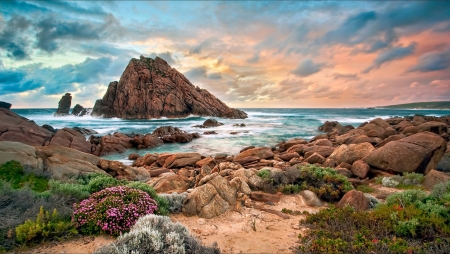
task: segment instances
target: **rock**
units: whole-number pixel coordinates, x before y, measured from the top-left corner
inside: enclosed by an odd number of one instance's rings
[[[351,172],[362,179],[366,178],[367,175],[370,169],[370,167],[367,163],[362,160],[356,160],[351,167]]]
[[[287,149],[286,153],[291,153],[295,152],[299,154],[303,154],[303,151],[306,146],[303,144],[292,145],[289,149]]]
[[[56,133],[57,131],[57,129],[54,129],[52,126],[45,124],[41,126],[43,127],[41,128],[43,128],[53,133]]]
[[[210,135],[219,134],[217,132],[213,131],[207,131],[202,133],[205,135]]]
[[[6,102],[0,101],[0,108],[7,109],[9,110],[11,108],[12,104]]]
[[[313,154],[315,153],[319,154],[323,157],[328,157],[334,152],[335,148],[326,146],[321,146],[313,145],[315,146],[308,147],[304,147],[303,150],[304,155],[305,153],[305,158],[307,158]]]
[[[316,163],[321,164],[325,162],[325,158],[319,154],[317,153],[313,153],[313,154],[306,158],[305,159],[304,161],[310,163],[310,164],[314,164]]]
[[[246,147],[240,150],[240,154],[241,153],[247,150],[255,148],[255,146],[250,146]]]
[[[348,140],[344,143],[348,145],[351,144],[370,143],[372,144],[376,143],[375,138],[376,138],[378,134],[374,135],[373,137],[369,137],[370,133],[367,134],[369,135],[360,135],[354,136],[348,139]]]
[[[436,166],[435,169],[442,172],[450,172],[450,153],[448,152],[444,154]]]
[[[191,165],[195,165],[195,163],[201,160],[201,155],[197,153],[178,153],[171,156],[166,159],[164,164],[163,167],[168,168],[173,168],[177,167],[178,168]]]
[[[214,119],[208,119],[203,123],[203,127],[215,127],[223,125],[223,123],[221,123]]]
[[[0,141],[0,165],[12,160],[19,162],[23,166],[25,173],[34,173],[38,175],[44,175],[44,164],[42,158],[37,157],[36,153],[36,149],[32,146],[17,142],[5,141]]]
[[[200,168],[206,165],[207,165],[211,168],[213,168],[216,164],[215,159],[211,157],[207,157],[207,158],[202,159],[195,163],[195,167]]]
[[[149,166],[150,166],[158,160],[158,156],[154,154],[147,154],[143,156],[142,157],[138,155],[139,156],[136,160],[133,165],[138,167]]]
[[[337,204],[336,207],[338,208],[342,208],[346,205],[350,205],[351,206],[357,211],[365,211],[369,209],[369,199],[365,196],[363,192],[355,190],[349,190],[351,191],[347,192]]]
[[[30,145],[40,145],[40,146],[48,144],[48,143],[54,134],[50,131],[37,125],[36,123],[18,115],[12,111],[8,110],[9,109],[0,108],[0,141],[8,141],[19,142]]]
[[[424,182],[423,180],[422,184],[426,189],[431,190],[432,190],[435,185],[441,183],[445,182],[450,181],[450,175],[446,173],[441,172],[434,170],[430,170],[430,171],[424,178]]]
[[[280,149],[284,151],[289,149],[290,148],[295,145],[300,145],[309,143],[306,140],[302,139],[293,139],[283,143],[282,143],[278,145]]]
[[[249,156],[247,157],[235,159],[233,161],[242,165],[248,164],[252,163],[257,162],[261,159],[260,158],[256,156]]]
[[[131,143],[132,139],[128,136],[124,134],[116,132],[112,135],[108,135],[101,137],[99,145],[99,150],[98,150],[96,155],[102,156],[105,155],[113,153],[122,153],[129,149],[133,147],[133,144]],[[91,143],[93,143],[92,138],[91,139]]]
[[[375,147],[377,148],[381,147],[390,142],[393,141],[399,140],[407,136],[403,135],[404,134],[396,134],[398,135],[394,135],[390,136],[381,142],[376,145]]]
[[[414,126],[410,121],[404,120],[403,121],[395,125],[394,128],[396,130],[400,133],[403,132],[404,129],[411,126]]]
[[[426,174],[435,167],[445,152],[446,146],[445,140],[436,134],[428,132],[423,132],[408,136],[408,137],[395,141],[390,142],[383,146],[373,151],[364,158],[364,161],[372,167],[380,169],[389,172],[413,172]]]
[[[64,128],[59,130],[58,130],[50,142],[50,145],[67,147],[81,151],[90,154],[92,150],[92,146],[90,142],[86,141],[86,137],[82,134],[79,132],[69,128]]]
[[[353,175],[353,174],[349,169],[345,168],[341,168],[337,167],[336,169],[335,167],[336,172],[339,174],[346,176],[347,178],[351,178]]]
[[[421,116],[416,116],[418,115],[414,116],[411,122],[414,126],[417,126],[421,124],[426,122],[426,120]]]
[[[333,122],[327,121],[322,125],[318,127],[318,129],[319,131],[326,132],[328,133],[334,131],[332,130],[338,127],[338,126],[342,126],[336,121],[331,121]]]
[[[323,206],[323,203],[314,192],[308,190],[304,190],[299,193],[303,198],[305,202],[308,206],[315,207],[319,207]]]
[[[406,127],[402,132],[402,134],[406,135],[407,134],[415,134],[419,132],[416,126],[408,126],[410,127]]]
[[[301,156],[298,153],[294,152],[290,153],[285,153],[280,155],[279,158],[285,161],[289,161],[294,158],[298,158]]]
[[[372,151],[376,149],[369,143],[359,143],[361,144],[340,145],[329,157],[329,158],[334,160],[338,163],[340,163],[344,162],[350,164],[351,166],[354,162],[363,158],[372,152]]]
[[[233,207],[236,202],[236,195],[239,188],[236,184],[230,184],[226,179],[219,175],[216,175],[202,185],[194,189],[188,196],[184,202],[182,213],[187,216],[192,216],[197,215],[203,218],[211,218],[223,214],[231,207]]]
[[[361,129],[353,129],[355,130],[350,130],[349,132],[344,134],[337,137],[336,138],[336,142],[339,144],[346,144],[348,140],[357,136],[364,135],[365,135],[365,131]]]
[[[183,178],[179,175],[172,173],[163,173],[159,178],[155,178],[146,183],[151,186],[159,193],[175,192],[179,193],[184,192],[188,189],[188,185]]]
[[[249,197],[253,200],[255,201],[264,202],[270,202],[277,203],[281,200],[279,196],[272,194],[261,192],[252,192]]]
[[[158,137],[164,141],[164,143],[185,143],[189,142],[193,140],[193,138],[197,138],[200,136],[196,133],[188,133],[179,129],[180,128],[169,126],[163,126],[154,130],[152,134],[156,137]]]
[[[257,171],[258,170],[252,169],[246,169],[242,168],[233,172],[233,178],[238,177],[244,179],[249,186],[250,188],[255,189],[261,186],[262,181],[260,177],[256,175]]]
[[[130,155],[129,153],[128,159],[131,160],[136,160],[140,157],[142,157],[138,154],[136,153],[131,153]]]
[[[86,109],[82,106],[80,104],[76,104],[72,110],[72,115],[77,116],[83,116],[87,114],[87,109]]]
[[[71,105],[72,97],[70,93],[66,93],[60,100],[58,104],[58,108],[54,115],[55,116],[64,116],[69,115],[69,113]]]
[[[98,134],[98,132],[94,130],[80,127],[73,127],[72,129],[84,135],[89,135]]]
[[[397,131],[391,127],[387,127],[389,128],[386,128],[381,136],[382,139],[385,139],[389,137],[397,134]]]
[[[100,164],[100,159],[93,155],[81,152],[77,150],[66,147],[56,146],[35,146],[36,152],[36,156],[42,159],[44,163],[44,174],[52,179],[64,181],[72,178],[76,178],[81,175],[93,173],[99,173],[106,174],[106,172],[98,167]]]
[[[108,164],[108,168],[106,172],[120,180],[139,181],[147,181],[149,180],[151,176],[147,169],[146,169],[142,167],[132,167],[125,165],[122,163],[118,161],[109,161]]]
[[[335,168],[337,164],[335,160],[333,159],[327,158],[323,164],[321,165],[324,167]]]
[[[165,117],[173,118],[184,117],[190,115],[209,116],[231,118],[247,118],[247,114],[242,111],[230,108],[206,90],[195,86],[182,74],[168,65],[166,61],[158,57],[154,59],[148,58],[141,56],[140,59],[131,59],[128,65],[122,75],[119,82],[111,82],[105,95],[102,100],[97,100],[92,112],[92,116],[101,116],[109,118],[114,117],[129,119],[145,119]]]
[[[345,162],[341,162],[337,167],[341,168],[345,168],[350,170],[352,166],[352,165],[349,164]]]
[[[319,146],[324,146],[331,147],[333,146],[332,142],[327,139],[318,139],[320,140],[316,140],[314,143],[314,145]]]
[[[426,122],[421,124],[416,127],[418,131],[418,132],[422,132],[426,131],[438,134],[439,135],[446,133],[447,133],[448,127],[449,126],[445,123],[436,121],[429,121],[431,122]]]
[[[151,177],[156,177],[161,175],[162,174],[166,173],[171,172],[171,170],[166,168],[159,168],[157,169],[153,169],[149,171]]]
[[[238,154],[234,159],[234,161],[241,160],[239,159],[245,158],[251,156],[255,156],[261,159],[268,159],[273,158],[274,155],[271,149],[269,148],[264,147],[260,147],[258,148],[254,148],[246,150],[245,151]]]

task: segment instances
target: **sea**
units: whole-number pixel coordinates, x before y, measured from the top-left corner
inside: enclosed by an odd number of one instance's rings
[[[280,142],[295,138],[302,138],[308,140],[321,133],[317,128],[326,121],[337,121],[343,125],[352,125],[356,127],[365,122],[379,117],[383,119],[398,116],[413,116],[417,114],[432,116],[441,116],[450,115],[450,110],[412,109],[353,108],[242,108],[248,115],[248,119],[232,119],[214,118],[225,125],[206,129],[200,129],[192,126],[202,124],[208,117],[191,116],[177,119],[169,118],[138,120],[127,120],[116,118],[101,118],[89,116],[78,117],[74,116],[54,117],[55,108],[39,109],[11,109],[16,113],[29,119],[40,125],[48,124],[57,129],[68,127],[79,127],[96,130],[101,136],[118,132],[129,134],[133,133],[145,134],[153,132],[157,128],[163,126],[170,126],[177,127],[187,132],[197,132],[201,134],[206,131],[214,131],[218,134],[210,135],[201,135],[201,138],[195,139],[191,142],[182,144],[176,143],[163,145],[158,147],[140,150],[132,149],[122,154],[113,154],[104,156],[105,159],[118,160],[128,164],[132,163],[126,159],[130,153],[137,153],[143,155],[148,153],[181,152],[197,152],[206,156],[213,156],[219,154],[237,155],[242,148],[249,146],[274,146]],[[244,127],[233,125],[244,123]]]

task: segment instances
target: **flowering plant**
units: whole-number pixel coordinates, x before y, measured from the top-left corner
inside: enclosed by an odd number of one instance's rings
[[[146,192],[125,186],[117,186],[115,187],[107,188],[98,192],[94,193],[87,199],[78,204],[74,204],[74,211],[72,220],[75,224],[83,233],[87,234],[106,233],[114,235],[118,235],[122,232],[126,232],[133,226],[139,217],[149,214],[153,214],[157,208],[157,204]]]

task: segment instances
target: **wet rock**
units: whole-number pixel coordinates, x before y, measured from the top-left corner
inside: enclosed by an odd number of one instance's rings
[[[71,105],[72,97],[70,93],[66,93],[60,100],[58,104],[58,108],[54,115],[55,116],[65,116],[69,115],[69,113]]]

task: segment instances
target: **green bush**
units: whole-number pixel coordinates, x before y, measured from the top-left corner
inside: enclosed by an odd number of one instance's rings
[[[50,193],[51,194],[56,194],[65,195],[72,198],[76,201],[82,200],[88,197],[89,197],[90,194],[88,186],[74,183],[65,183],[58,181],[52,179],[52,180],[49,181]]]
[[[381,183],[383,186],[401,189],[422,189],[421,183],[423,182],[424,178],[423,174],[416,173],[412,172],[413,173],[404,172],[402,176],[398,175],[393,176],[389,177],[382,177],[381,179]],[[378,178],[377,181],[379,180]]]
[[[429,196],[426,192],[419,190],[409,190],[387,196],[385,204],[378,204],[373,211],[357,212],[351,207],[346,207],[342,209],[337,209],[333,207],[322,210],[316,214],[310,214],[302,223],[310,227],[300,241],[298,252],[315,253],[325,252],[342,253],[404,253],[408,252],[419,253],[450,253],[450,208],[445,198],[448,192],[448,185],[443,184],[435,187]]]
[[[258,176],[264,179],[270,179],[271,177],[271,171],[267,169],[262,169],[264,170],[261,170],[257,172],[257,176]]]
[[[110,176],[104,175],[99,175],[90,179],[87,186],[90,193],[94,193],[102,190],[108,188],[125,184],[125,181],[121,181]]]
[[[216,245],[209,247],[203,246],[199,241],[189,234],[187,228],[178,222],[174,223],[169,217],[154,215],[147,215],[140,218],[127,234],[122,235],[117,238],[116,242],[105,246],[94,252],[98,254],[141,253],[151,253],[155,254],[176,253],[195,254],[193,253],[216,254],[220,253],[220,251]]]
[[[48,190],[48,180],[44,177],[38,176],[34,174],[25,174],[22,165],[18,162],[12,160],[0,166],[0,179],[9,182],[14,189],[18,189],[23,187],[28,186],[33,190],[37,192],[42,192]]]
[[[165,194],[161,194],[160,196],[168,201],[168,208],[170,213],[181,213],[182,211],[183,204],[185,199],[187,198],[188,194],[187,192],[183,192],[185,193],[177,194],[179,193]]]
[[[15,231],[16,233],[16,240],[20,243],[35,242],[39,242],[45,240],[52,239],[74,235],[78,234],[73,224],[69,221],[62,219],[58,214],[55,208],[50,216],[49,211],[44,210],[41,205],[39,213],[35,221],[29,220],[22,224],[16,227]]]
[[[358,185],[356,189],[356,190],[360,191],[364,193],[371,193],[375,191],[375,189],[366,184],[360,184],[362,185]]]

